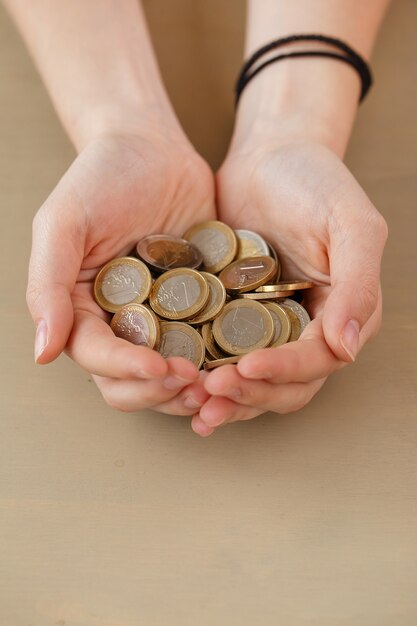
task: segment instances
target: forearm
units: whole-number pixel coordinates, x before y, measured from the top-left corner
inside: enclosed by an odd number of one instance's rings
[[[142,116],[150,119],[156,126],[168,117],[174,126],[178,124],[161,80],[142,10],[137,0],[30,0],[3,0],[22,34],[33,57],[63,124],[77,148],[81,149],[91,138],[114,129],[120,132],[134,132]]]
[[[345,151],[356,113],[360,89],[359,77],[351,67],[336,60],[323,58],[298,58],[284,60],[273,64],[261,71],[246,87],[239,103],[234,141],[235,147],[250,136],[254,141],[259,136],[275,134],[285,141],[287,136],[305,138],[321,141],[340,155]],[[271,40],[293,34],[322,34],[338,38],[346,42],[365,58],[369,58],[377,33],[389,0],[369,0],[365,3],[358,0],[296,0],[248,0],[248,12],[246,42],[246,57]],[[322,44],[300,43],[282,48],[280,52],[302,49],[324,49]]]

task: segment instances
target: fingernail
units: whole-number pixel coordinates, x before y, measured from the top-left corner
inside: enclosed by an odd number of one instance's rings
[[[40,320],[37,325],[36,330],[35,338],[34,353],[35,361],[36,363],[44,351],[46,347],[48,342],[47,331],[47,326],[45,320]]]
[[[164,379],[163,384],[163,385],[166,389],[173,390],[179,389],[186,386],[186,385],[191,384],[191,381],[187,381],[178,377],[174,376],[169,376]]]
[[[184,406],[187,408],[194,409],[201,408],[202,405],[203,404],[191,396],[187,396],[184,400]]]
[[[341,343],[343,347],[350,357],[352,361],[355,361],[358,352],[359,340],[359,335],[360,327],[358,321],[353,319],[347,322],[341,334]]]

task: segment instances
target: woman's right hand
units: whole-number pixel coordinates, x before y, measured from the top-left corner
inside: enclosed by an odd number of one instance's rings
[[[194,222],[215,218],[214,185],[211,170],[182,134],[175,129],[146,127],[145,131],[132,134],[105,134],[90,142],[79,155],[36,215],[33,224],[33,239],[27,295],[28,306],[36,326],[35,351],[36,362],[42,364],[52,361],[65,349],[72,359],[91,374],[108,404],[121,410],[130,411],[151,407],[163,412],[187,415],[195,413],[208,397],[196,368],[190,361],[177,357],[165,360],[156,351],[129,343],[114,336],[108,324],[110,316],[100,309],[93,297],[93,281],[100,267],[113,258],[128,254],[142,237],[151,233],[168,233],[180,235]]]

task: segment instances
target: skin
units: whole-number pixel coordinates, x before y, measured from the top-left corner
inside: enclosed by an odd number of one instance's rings
[[[106,402],[119,410],[135,411],[149,406],[172,414],[192,415],[192,430],[204,437],[228,422],[249,419],[265,411],[285,413],[301,409],[317,392],[329,375],[355,359],[362,346],[377,333],[381,318],[380,264],[387,233],[386,223],[342,162],[356,113],[360,86],[356,73],[344,64],[325,60],[300,59],[270,65],[246,87],[238,107],[233,138],[225,160],[216,177],[188,141],[176,117],[162,83],[140,6],[135,0],[57,3],[53,0],[6,0],[6,4],[28,45],[62,121],[77,150],[77,158],[34,218],[27,302],[36,326],[35,359],[40,365],[54,360],[63,350],[93,376]],[[307,294],[307,307],[314,318],[298,342],[245,355],[237,366],[225,366],[206,375],[182,358],[164,360],[155,352],[115,338],[108,325],[109,317],[94,303],[91,286],[98,269],[111,258],[129,253],[141,236],[157,232],[181,234],[193,223],[216,217],[235,227],[253,229],[265,235],[277,247],[283,266],[283,276],[312,278],[318,285]],[[285,0],[249,0],[245,56],[270,40],[296,32],[324,32],[343,39],[368,59],[387,1],[327,0],[289,2]]]

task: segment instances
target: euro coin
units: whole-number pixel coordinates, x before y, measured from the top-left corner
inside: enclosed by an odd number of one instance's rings
[[[264,239],[257,233],[246,229],[238,229],[234,231],[237,237],[238,245],[236,259],[240,259],[261,256],[269,256],[270,254],[268,245]]]
[[[245,354],[253,350],[266,347],[270,344],[274,335],[274,323],[271,315],[267,309],[257,302],[249,300],[235,300],[226,304],[222,312],[213,322],[213,334],[216,342],[227,354],[234,355],[240,355]]]
[[[228,292],[232,294],[247,292],[252,291],[263,284],[267,283],[275,278],[277,270],[277,266],[274,260],[268,256],[259,256],[235,261],[222,270],[219,277]]]
[[[206,305],[198,315],[187,322],[190,324],[195,325],[199,325],[212,320],[220,313],[225,303],[226,297],[226,293],[223,283],[215,276],[207,272],[200,272],[202,276],[206,279],[209,289],[209,298]]]
[[[182,322],[170,322],[160,321],[160,341],[157,350],[164,358],[175,356],[180,356],[194,363],[199,370],[204,361],[205,351],[204,341],[198,332],[193,328],[187,324]]]
[[[276,291],[272,292],[253,292],[237,294],[235,297],[239,299],[246,299],[262,301],[279,299],[286,298],[293,295],[296,292],[292,291]]]
[[[210,370],[214,369],[223,365],[232,364],[237,364],[239,361],[241,357],[239,356],[230,356],[232,357],[228,357],[207,362],[204,365],[204,370]]]
[[[281,273],[281,267],[280,263],[275,247],[267,241],[266,243],[267,243],[269,251],[269,256],[271,256],[275,261],[277,265],[277,271],[276,280],[279,280]]]
[[[150,304],[155,313],[161,317],[174,320],[185,320],[196,316],[205,306],[209,297],[209,288],[206,280],[198,271],[186,268],[178,268],[164,273],[157,278],[152,286],[149,298]]]
[[[138,256],[152,269],[156,272],[162,272],[181,267],[186,267],[191,269],[195,269],[201,266],[203,261],[202,254],[194,245],[183,239],[169,235],[160,234],[145,237],[138,242],[136,249]]]
[[[216,274],[232,262],[236,255],[237,249],[237,239],[233,230],[229,226],[218,221],[213,220],[203,222],[196,225],[187,230],[183,238],[190,242],[199,249],[203,257],[204,269],[211,273]]]
[[[153,348],[159,343],[160,333],[159,326],[159,322],[155,314],[146,306],[142,304],[130,304],[122,307],[113,317],[111,321],[111,327],[115,335],[128,341],[134,344]]]
[[[201,335],[205,344],[206,350],[206,355],[209,354],[212,358],[217,359],[221,359],[227,357],[228,355],[222,352],[215,342],[213,335],[212,322],[208,322],[201,326],[200,329]]]
[[[263,304],[271,314],[274,324],[274,335],[269,347],[277,347],[286,343],[289,339],[291,332],[291,325],[289,317],[286,312],[278,303],[272,302],[265,302]]]
[[[314,283],[310,281],[303,281],[291,281],[279,282],[275,284],[266,284],[261,286],[254,291],[258,292],[262,292],[285,291],[293,291],[309,289],[313,287]]]
[[[284,299],[279,303],[289,316],[291,324],[291,334],[289,340],[290,342],[298,340],[303,331],[311,320],[309,314],[301,304],[291,299]]]
[[[150,291],[152,280],[150,272],[146,265],[141,261],[132,257],[120,257],[109,262],[104,266],[100,270],[96,277],[94,285],[94,297],[101,308],[107,311],[114,313],[127,304],[134,303],[141,304],[148,296]]]

